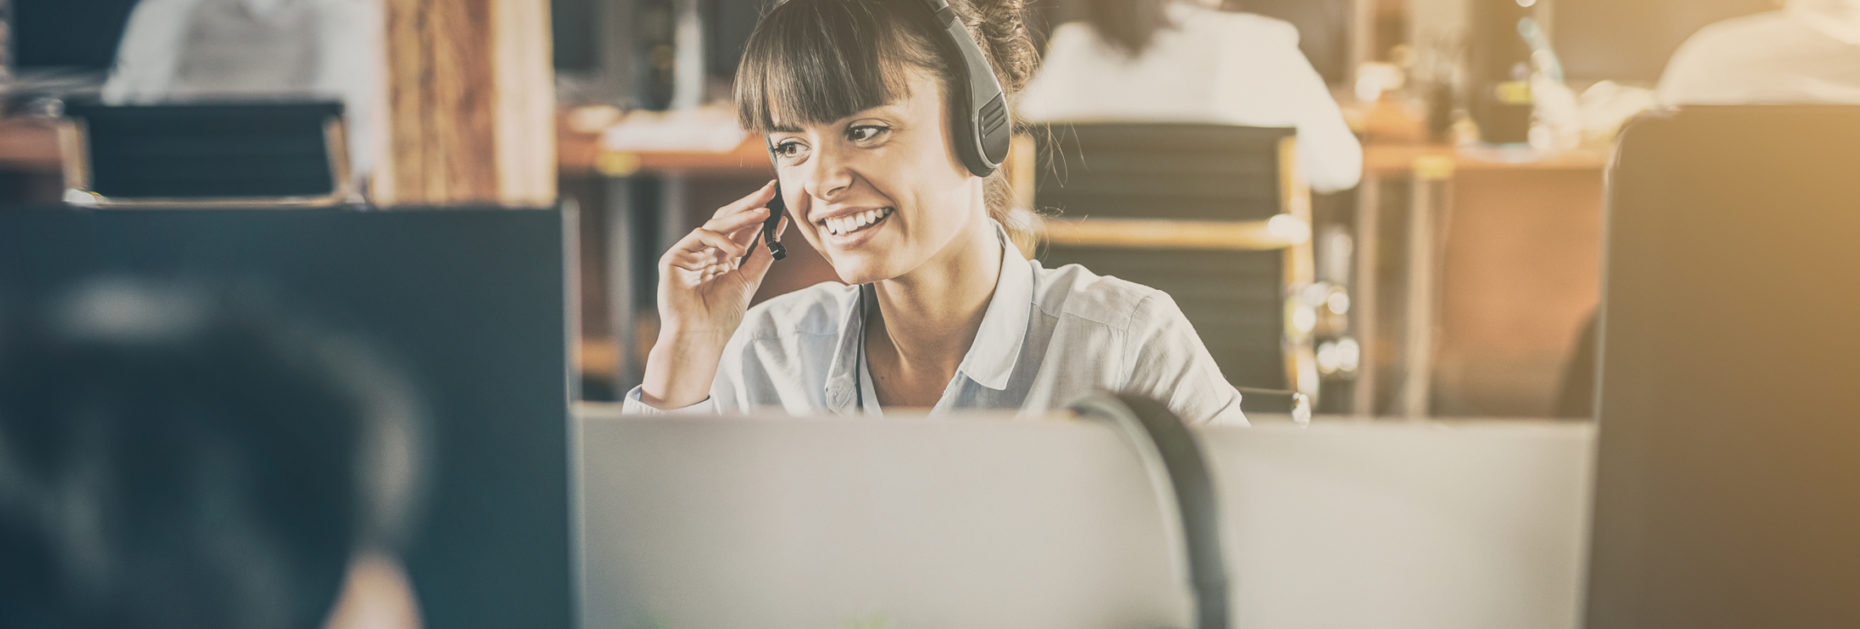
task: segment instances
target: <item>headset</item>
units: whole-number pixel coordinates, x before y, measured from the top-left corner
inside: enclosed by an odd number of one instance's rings
[[[953,69],[955,76],[949,89],[952,130],[957,155],[970,172],[979,177],[986,177],[994,173],[1005,159],[1010,148],[1011,130],[1004,91],[981,49],[946,0],[907,0],[927,8],[937,28],[932,36],[948,57],[960,60]],[[786,251],[777,240],[776,231],[786,210],[777,176],[774,200],[768,205],[770,213],[757,237],[766,241],[771,255],[776,260],[784,259]],[[765,140],[772,164],[778,168],[774,146]],[[741,261],[746,262],[755,249],[753,239],[749,251]]]

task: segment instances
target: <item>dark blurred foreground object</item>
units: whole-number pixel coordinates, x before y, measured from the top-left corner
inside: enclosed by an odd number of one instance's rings
[[[568,248],[574,241],[574,215],[570,210],[475,207],[359,211],[343,209],[92,210],[63,208],[0,208],[0,304],[59,292],[99,274],[267,285],[291,296],[292,304],[357,332],[405,365],[431,411],[432,477],[420,526],[409,533],[401,556],[427,626],[452,628],[573,627],[568,408],[572,394],[567,350],[572,308],[567,290]],[[237,549],[236,537],[214,548]],[[258,390],[237,393],[263,398]]]
[[[423,410],[406,378],[356,339],[320,329],[242,292],[238,295],[200,285],[139,282],[118,277],[85,282],[46,298],[8,299],[0,326],[0,557],[0,626],[15,628],[297,628],[321,626],[337,604],[354,560],[371,554],[393,560],[412,521],[423,475]],[[411,600],[387,603],[410,611]]]
[[[61,131],[68,202],[76,205],[106,207],[198,207],[216,205],[245,207],[258,205],[327,206],[357,199],[344,130],[344,108],[340,102],[231,102],[151,105],[70,104],[65,111],[69,121]]]
[[[1238,386],[1295,390],[1315,398],[1318,379],[1310,325],[1317,313],[1299,297],[1313,279],[1308,189],[1299,182],[1293,129],[1181,123],[1076,123],[1034,128],[1033,136],[1044,143],[1038,153],[1035,206],[1058,214],[1045,220],[1043,262],[1048,268],[1076,262],[1098,274],[1117,277],[1162,290],[1178,303],[1229,382]]]
[[[1860,246],[1860,198],[1855,195],[1855,164],[1860,162],[1860,106],[1692,107],[1640,118],[1624,130],[1609,177],[1605,282],[1600,326],[1599,441],[1586,626],[1590,629],[1642,627],[1860,627],[1860,599],[1852,595],[1860,570],[1860,474],[1855,473],[1855,448],[1860,442],[1860,390],[1851,382],[1860,369]]]

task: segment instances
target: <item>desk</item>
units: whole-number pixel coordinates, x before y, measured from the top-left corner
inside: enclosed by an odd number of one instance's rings
[[[620,177],[639,174],[710,175],[748,175],[769,173],[768,158],[760,142],[749,137],[730,152],[672,151],[631,152],[603,150],[600,137],[606,128],[578,128],[564,115],[558,122],[558,174],[562,176],[589,176]]]

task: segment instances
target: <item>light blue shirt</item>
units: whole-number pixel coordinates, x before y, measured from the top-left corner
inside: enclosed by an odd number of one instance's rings
[[[1161,400],[1187,422],[1246,425],[1238,392],[1223,376],[1178,306],[1161,291],[1119,279],[1097,275],[1075,264],[1049,270],[1022,256],[996,224],[1002,251],[1001,273],[973,343],[931,414],[960,410],[1016,410],[1025,415],[1057,410],[1098,390],[1137,393]],[[747,413],[778,408],[795,415],[882,414],[864,358],[862,308],[877,307],[873,287],[823,283],[769,300],[750,309],[723,354],[708,400],[690,407],[665,412],[642,403],[637,386],[623,399],[624,412],[645,414],[669,412]]]

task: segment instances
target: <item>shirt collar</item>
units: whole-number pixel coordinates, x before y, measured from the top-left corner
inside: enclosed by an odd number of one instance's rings
[[[1022,256],[999,223],[991,220],[1001,246],[1001,261],[999,278],[975,339],[958,370],[981,386],[1001,391],[1007,387],[1016,365],[1026,336],[1033,306],[1034,276],[1029,261]]]
[[[996,287],[985,312],[976,337],[958,369],[958,373],[987,388],[1001,391],[1007,387],[1021,352],[1033,307],[1033,271],[1029,262],[1011,242],[1002,226],[991,219],[1001,250],[1001,265]],[[825,381],[825,402],[833,412],[845,412],[856,407],[860,340],[863,333],[862,303],[872,303],[876,293],[870,284],[858,287],[857,298],[849,301],[842,313],[841,331]]]

